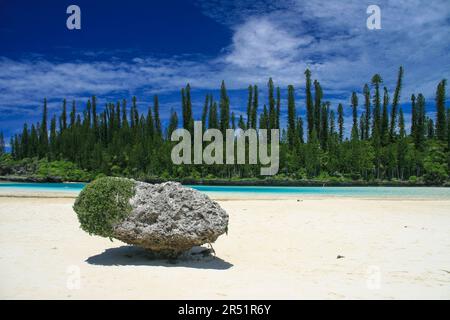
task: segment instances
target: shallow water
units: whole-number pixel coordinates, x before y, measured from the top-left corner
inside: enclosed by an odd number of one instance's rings
[[[423,198],[450,199],[450,188],[432,187],[279,187],[257,186],[226,186],[190,185],[188,186],[208,194],[223,194],[246,195],[268,195],[293,196],[297,195],[320,196],[369,197],[380,197],[384,198],[388,197],[397,198]],[[50,192],[80,192],[85,185],[84,183],[18,183],[0,182],[0,190],[11,191]]]
[[[42,192],[80,192],[85,185],[84,183],[30,183],[0,182],[0,191],[5,189],[14,191],[15,190],[19,191]]]
[[[277,187],[255,186],[192,186],[194,189],[208,193],[213,193],[217,192],[224,193],[249,194],[261,194],[268,195],[268,194],[289,196],[294,195],[300,195],[321,196],[325,195],[334,196],[361,197],[387,197],[400,198],[404,197],[409,198],[441,198],[450,199],[450,188],[430,187]]]

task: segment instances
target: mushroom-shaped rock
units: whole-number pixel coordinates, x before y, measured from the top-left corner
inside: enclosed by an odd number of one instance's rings
[[[162,256],[174,257],[196,246],[213,242],[222,234],[228,231],[228,214],[214,201],[204,194],[175,182],[169,182],[158,184],[149,184],[129,179],[108,177],[98,179],[87,185],[81,192],[74,204],[74,209],[78,216],[82,229],[92,234],[118,239],[126,243],[142,247]]]

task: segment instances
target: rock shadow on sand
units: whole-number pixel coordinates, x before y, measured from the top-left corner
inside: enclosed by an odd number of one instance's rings
[[[123,246],[107,249],[103,253],[92,256],[87,259],[86,262],[93,265],[112,266],[152,266],[175,267],[183,267],[201,269],[225,270],[230,268],[234,265],[213,255],[204,247],[195,247],[178,258],[171,260],[160,258],[156,258],[150,253],[144,249],[131,245],[127,246]]]

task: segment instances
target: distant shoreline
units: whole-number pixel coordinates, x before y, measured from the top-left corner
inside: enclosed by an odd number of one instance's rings
[[[427,184],[423,182],[397,181],[387,181],[383,180],[377,181],[364,181],[360,180],[352,181],[320,180],[314,180],[272,179],[242,179],[238,180],[216,179],[194,179],[190,178],[176,179],[144,178],[145,179],[134,178],[138,180],[150,183],[160,183],[168,181],[174,181],[182,183],[184,185],[200,185],[223,186],[254,186],[307,187],[320,187],[324,186],[335,187],[415,187],[450,187],[450,183],[445,183],[441,185]],[[22,176],[0,176],[0,182],[7,182],[42,183],[86,183],[90,181],[66,181],[59,177]]]
[[[350,200],[365,201],[371,201],[375,200],[386,201],[395,201],[440,202],[449,202],[450,200],[446,198],[434,197],[397,197],[375,196],[363,195],[365,196],[351,196],[324,194],[320,195],[302,194],[282,194],[278,195],[270,194],[243,194],[228,192],[208,192],[207,194],[212,200],[225,202],[232,201],[251,201],[291,201],[301,203],[304,201],[330,200],[337,201],[346,201]],[[79,193],[80,192],[68,191],[52,191],[21,191],[1,190],[0,188],[0,199],[72,199],[76,199]]]

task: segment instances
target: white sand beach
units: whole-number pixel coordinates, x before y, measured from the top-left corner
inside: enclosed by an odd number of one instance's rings
[[[421,299],[425,298],[450,299],[450,200],[398,200],[339,198],[300,198],[259,200],[231,199],[221,196],[219,202],[230,215],[229,233],[220,237],[214,245],[217,257],[197,261],[187,260],[172,263],[162,260],[149,260],[142,251],[119,242],[89,235],[80,229],[76,216],[72,209],[74,198],[40,198],[0,197],[0,299],[114,299],[121,298],[144,299],[362,299]]]

